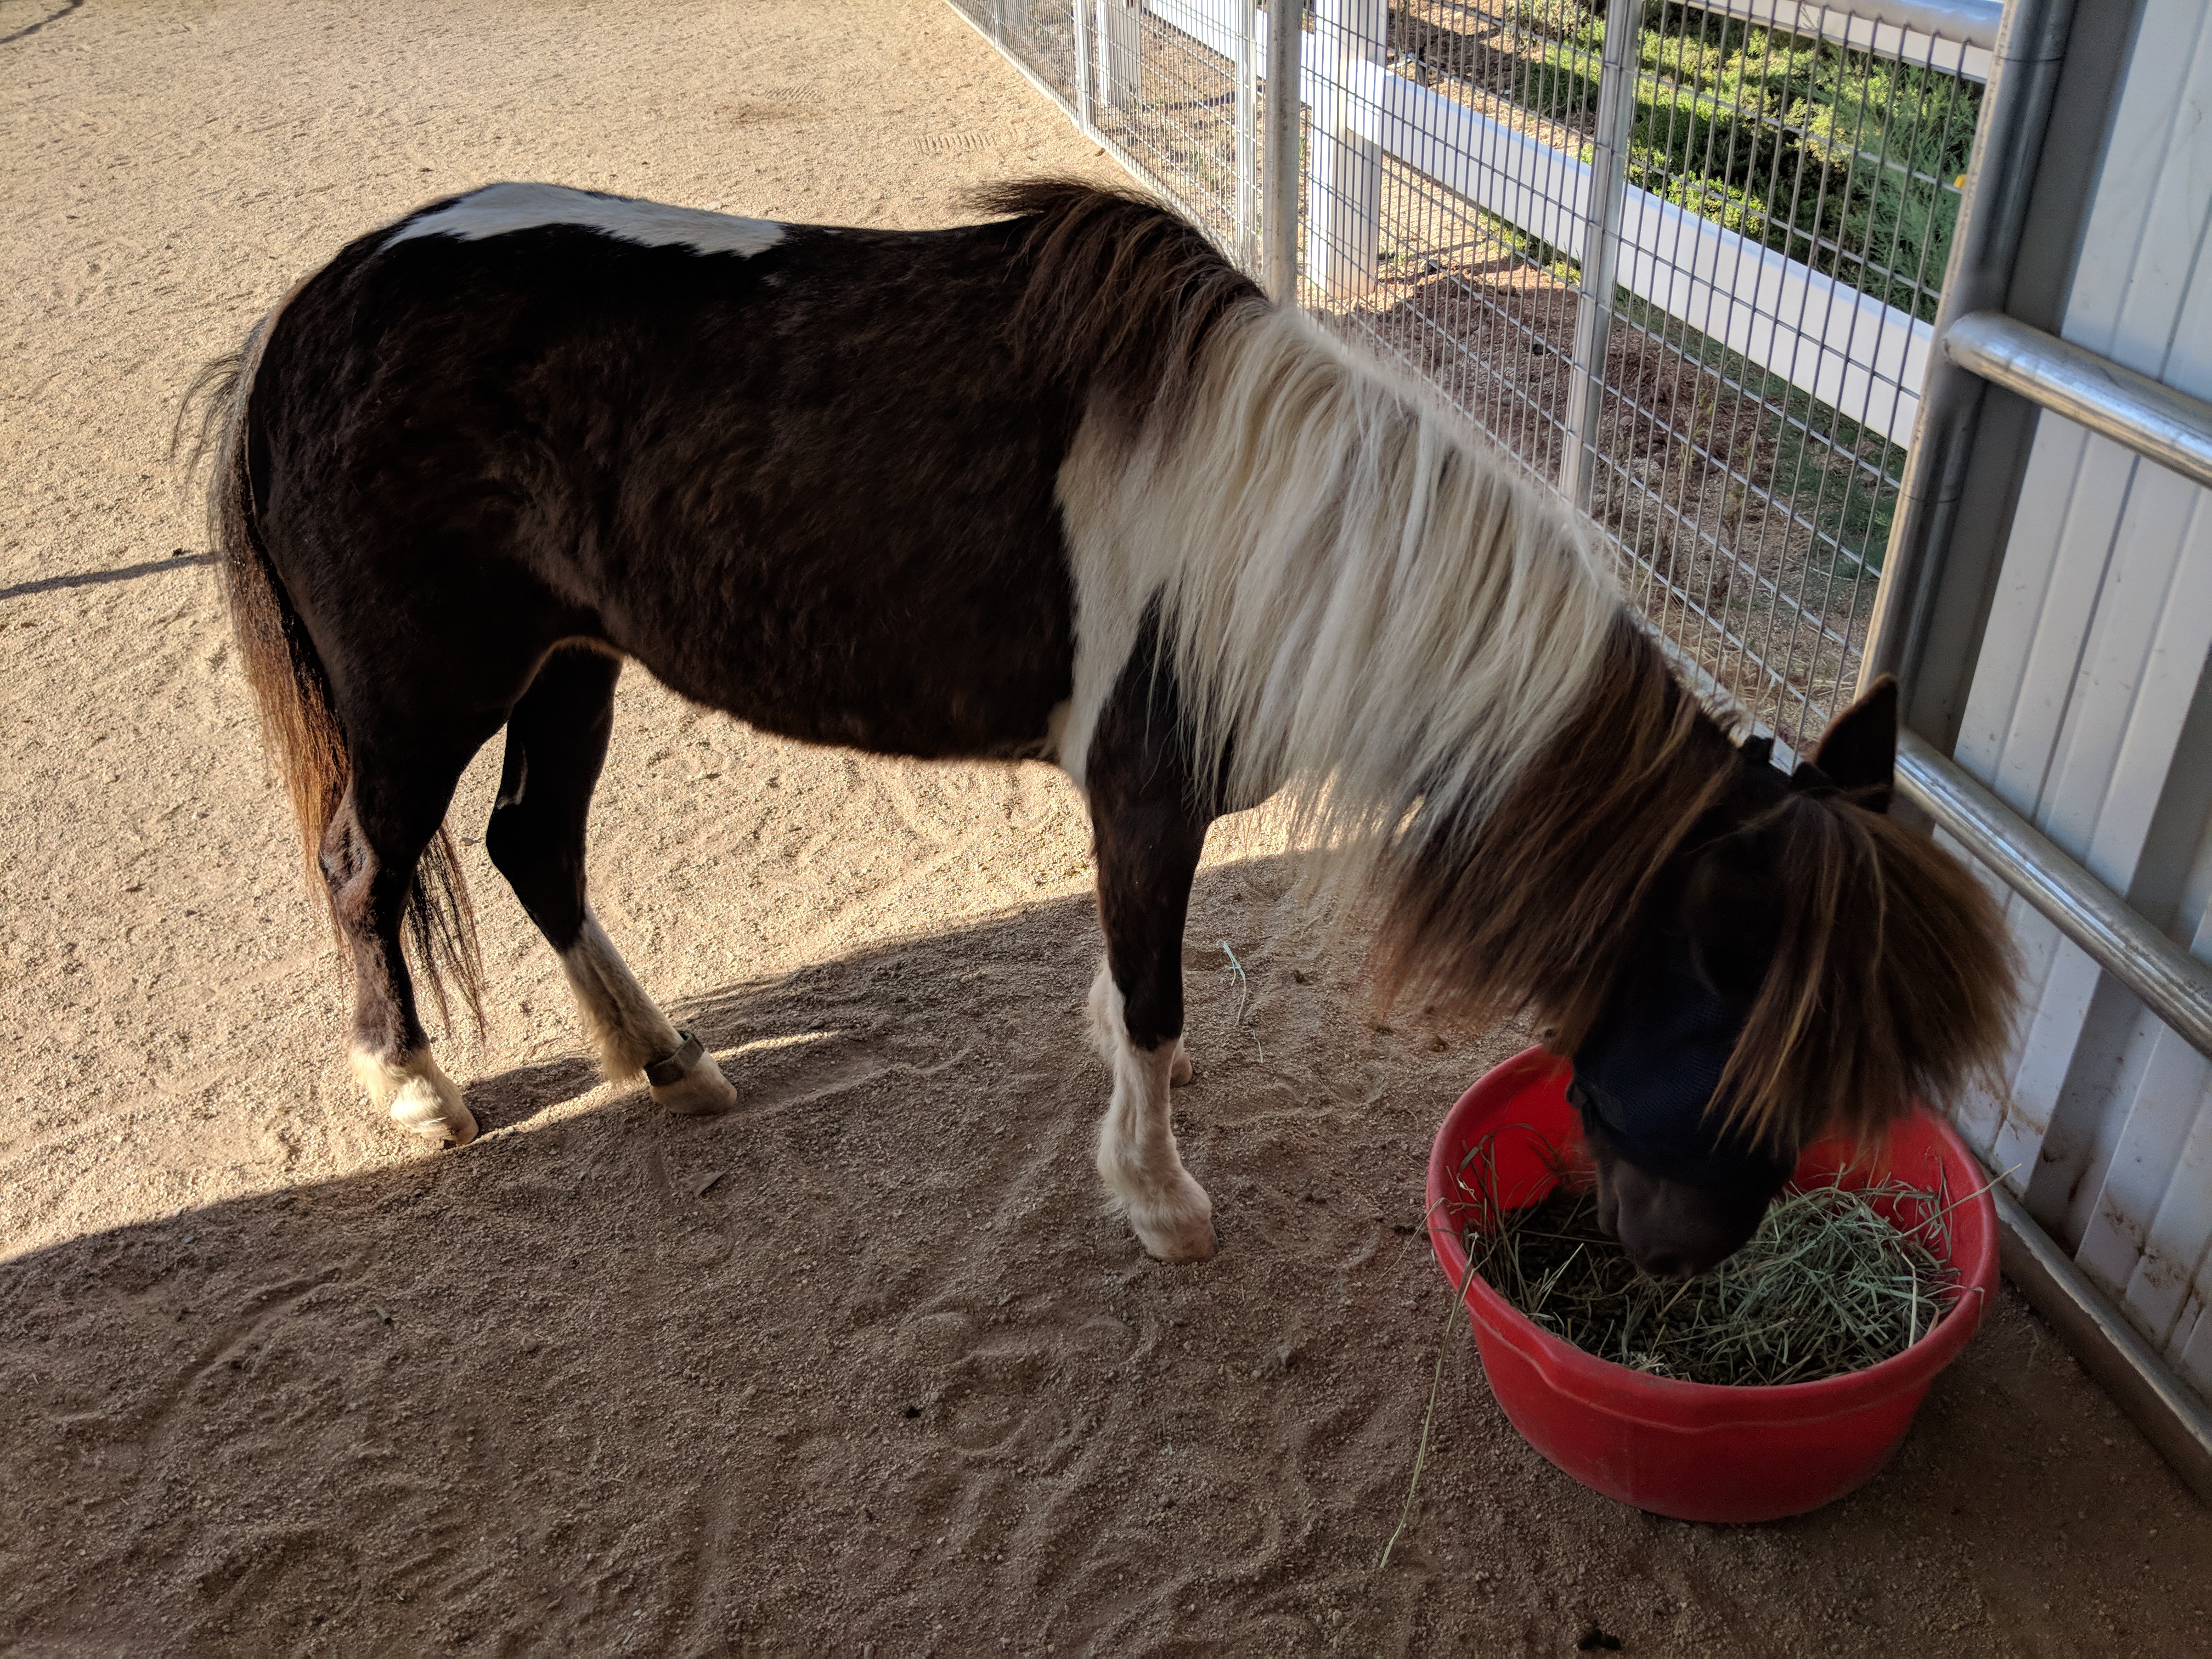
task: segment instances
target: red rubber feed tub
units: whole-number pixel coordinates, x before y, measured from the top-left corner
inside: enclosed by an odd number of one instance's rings
[[[1687,1521],[1758,1522],[1808,1511],[1850,1492],[1876,1474],[1896,1449],[1935,1376],[1955,1358],[1972,1334],[1998,1274],[1996,1212],[1981,1167],[1947,1125],[1920,1110],[1896,1127],[1879,1172],[1848,1170],[1854,1150],[1848,1141],[1822,1141],[1806,1150],[1795,1175],[1801,1184],[1826,1181],[1844,1168],[1844,1184],[1859,1186],[1881,1173],[1932,1191],[1942,1178],[1956,1199],[1947,1224],[1961,1289],[1951,1310],[1909,1350],[1875,1366],[1830,1380],[1774,1387],[1723,1387],[1655,1376],[1595,1358],[1533,1324],[1468,1267],[1459,1234],[1468,1210],[1455,1177],[1470,1147],[1493,1131],[1498,1188],[1510,1207],[1536,1202],[1556,1183],[1541,1150],[1579,1139],[1579,1124],[1565,1096],[1567,1064],[1534,1048],[1488,1073],[1457,1102],[1436,1138],[1426,1194],[1431,1243],[1448,1279],[1462,1291],[1490,1385],[1512,1425],[1550,1462],[1594,1491],[1645,1510]]]

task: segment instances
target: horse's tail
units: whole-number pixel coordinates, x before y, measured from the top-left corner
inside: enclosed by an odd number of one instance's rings
[[[265,749],[286,788],[301,837],[309,884],[337,922],[334,901],[318,861],[325,834],[343,802],[352,775],[351,757],[325,668],[264,540],[254,495],[250,398],[265,345],[282,308],[262,319],[240,349],[209,362],[193,380],[179,408],[171,452],[177,448],[196,403],[200,419],[185,465],[188,478],[212,454],[207,522],[227,611],[260,719]],[[444,980],[450,975],[479,1030],[483,1026],[480,957],[467,890],[451,834],[442,826],[416,863],[407,900],[406,923],[416,964],[445,1024],[452,1024]]]
[[[250,392],[271,319],[264,319],[241,349],[207,364],[187,391],[179,425],[195,402],[201,403],[200,429],[187,461],[188,474],[211,452],[215,462],[208,502],[209,534],[229,620],[260,717],[264,744],[289,794],[314,888],[323,888],[316,862],[325,832],[339,807],[351,772],[345,736],[332,711],[331,690],[322,664],[270,557],[256,514],[248,453]]]

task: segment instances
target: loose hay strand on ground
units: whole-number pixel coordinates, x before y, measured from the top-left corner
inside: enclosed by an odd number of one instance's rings
[[[1470,1224],[1466,1235],[1470,1261],[1500,1295],[1539,1326],[1596,1356],[1654,1375],[1705,1383],[1757,1387],[1811,1382],[1863,1370],[1903,1352],[1930,1330],[1957,1295],[1960,1276],[1949,1262],[1948,1194],[1891,1180],[1857,1189],[1843,1187],[1839,1177],[1824,1184],[1785,1189],[1750,1242],[1711,1273],[1683,1282],[1644,1274],[1598,1226],[1595,1193],[1585,1183],[1564,1182],[1540,1202],[1503,1212],[1485,1199],[1476,1217],[1499,1215],[1489,1231]],[[1462,1178],[1478,1195],[1496,1191],[1479,1148]]]

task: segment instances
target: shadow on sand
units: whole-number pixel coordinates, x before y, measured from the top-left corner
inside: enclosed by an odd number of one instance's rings
[[[637,1091],[578,1108],[595,1078],[580,1057],[515,1069],[470,1085],[487,1132],[472,1147],[82,1237],[0,1265],[0,1647],[29,1653],[1073,1653],[1567,1651],[1591,1627],[1650,1652],[2085,1650],[2130,1617],[2093,1613],[2124,1582],[2130,1606],[2187,1617],[2212,1525],[2007,1293],[1884,1477],[1822,1514],[1765,1529],[1688,1528],[1619,1509],[1551,1471],[1504,1424],[1462,1341],[1448,1351],[1419,1501],[1386,1576],[1373,1566],[1403,1500],[1449,1308],[1417,1226],[1426,1138],[1464,1082],[1526,1040],[1509,1031],[1469,1042],[1361,1020],[1355,971],[1310,945],[1277,862],[1206,871],[1186,952],[1199,1079],[1176,1100],[1185,1155],[1215,1198],[1224,1249],[1209,1265],[1149,1264],[1099,1199],[1089,1151],[1106,1075],[1083,1041],[1081,1005],[1099,943],[1088,899],[1069,899],[702,996],[673,1012],[723,1055],[744,1103],[721,1120],[669,1119]],[[1250,994],[1219,969],[1216,939],[1237,939]]]

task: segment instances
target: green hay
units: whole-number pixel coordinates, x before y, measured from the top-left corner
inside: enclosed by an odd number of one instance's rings
[[[1856,1190],[1833,1183],[1784,1189],[1749,1243],[1711,1273],[1684,1282],[1644,1273],[1597,1225],[1595,1193],[1584,1183],[1564,1183],[1540,1202],[1506,1211],[1492,1231],[1468,1227],[1465,1238],[1474,1269],[1531,1322],[1595,1356],[1654,1375],[1705,1383],[1752,1387],[1806,1382],[1857,1371],[1900,1353],[1933,1328],[1956,1297],[1960,1276],[1949,1265],[1948,1197],[1893,1180]],[[1478,1177],[1490,1164],[1486,1146],[1469,1156]],[[1887,1219],[1876,1205],[1887,1204],[1903,1224]],[[1480,1215],[1497,1214],[1495,1204],[1478,1203]]]

